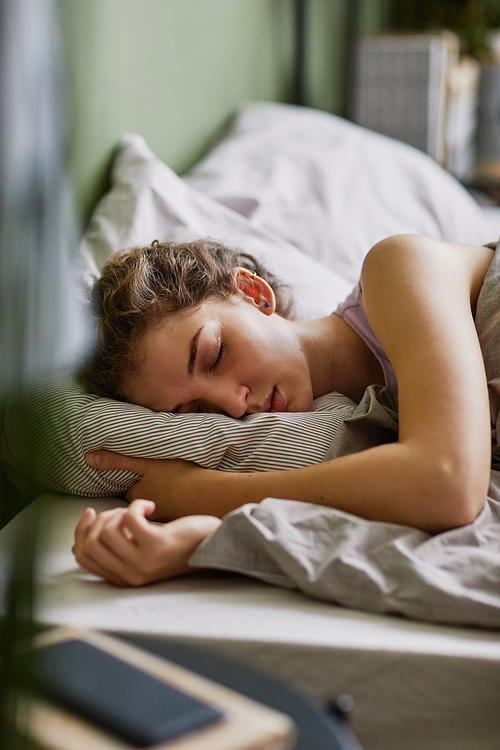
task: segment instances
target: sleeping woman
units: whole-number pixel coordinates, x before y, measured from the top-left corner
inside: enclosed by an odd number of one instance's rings
[[[126,494],[131,505],[97,514],[88,507],[76,528],[74,552],[79,564],[117,585],[139,585],[190,571],[189,557],[204,538],[218,528],[222,516],[246,503],[257,503],[268,496],[330,506],[368,519],[409,525],[433,533],[471,523],[483,507],[489,484],[491,443],[488,392],[483,360],[474,322],[477,299],[494,252],[490,248],[448,243],[414,235],[396,235],[377,243],[365,257],[359,286],[333,315],[303,322],[290,319],[282,288],[252,258],[207,240],[184,244],[155,243],[109,260],[92,292],[98,316],[99,345],[83,376],[86,386],[95,393],[136,403],[156,411],[224,413],[236,419],[261,411],[309,411],[314,398],[336,390],[359,402],[369,384],[380,384],[399,392],[399,441],[303,468],[255,473],[233,473],[208,470],[186,461],[133,458],[103,451],[86,455],[88,464],[100,470],[132,470],[142,477]],[[166,524],[151,523],[149,519],[171,519]]]

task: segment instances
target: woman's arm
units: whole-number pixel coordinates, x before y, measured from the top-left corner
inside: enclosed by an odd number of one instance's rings
[[[332,506],[370,519],[406,524],[434,532],[470,523],[482,508],[487,492],[490,466],[490,422],[486,378],[472,314],[492,253],[490,249],[446,243],[409,234],[385,239],[370,251],[363,266],[362,283],[367,316],[395,371],[399,386],[400,434],[398,443],[380,446],[352,455],[300,469],[249,474],[208,471],[184,462],[147,461],[106,455],[100,468],[129,468],[144,476],[129,492],[129,498],[145,496],[156,501],[160,515],[172,517],[188,514],[208,513],[219,516],[247,502],[258,502],[268,495]]]

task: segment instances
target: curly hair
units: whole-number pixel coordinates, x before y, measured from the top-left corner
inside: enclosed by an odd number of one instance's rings
[[[288,288],[283,285],[250,255],[232,250],[215,241],[205,239],[186,243],[171,243],[154,241],[150,247],[137,247],[127,252],[116,253],[104,266],[101,275],[90,290],[90,308],[95,321],[96,344],[94,353],[79,374],[79,380],[88,391],[98,395],[126,401],[121,389],[126,378],[137,370],[139,344],[146,332],[160,322],[164,317],[200,304],[207,299],[228,299],[234,291],[231,282],[231,270],[239,265],[254,272],[272,286],[276,297],[276,312],[283,317],[290,317],[292,303]]]

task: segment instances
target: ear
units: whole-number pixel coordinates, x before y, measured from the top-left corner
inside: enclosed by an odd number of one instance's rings
[[[274,313],[276,308],[276,302],[274,292],[268,283],[263,279],[251,271],[242,267],[234,267],[231,272],[231,280],[235,294],[239,295],[259,308],[265,314],[270,315]]]

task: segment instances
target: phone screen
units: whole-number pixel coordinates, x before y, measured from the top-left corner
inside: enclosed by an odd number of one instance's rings
[[[34,672],[36,683],[47,696],[136,745],[146,746],[158,743],[222,719],[224,715],[220,711],[108,653],[88,643],[75,639],[37,648],[34,655]]]

